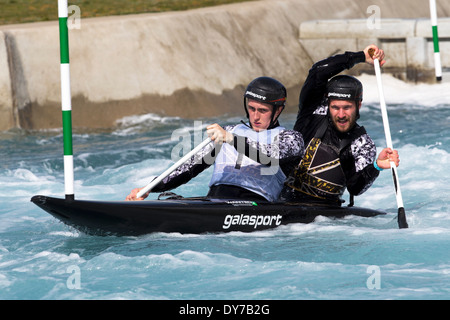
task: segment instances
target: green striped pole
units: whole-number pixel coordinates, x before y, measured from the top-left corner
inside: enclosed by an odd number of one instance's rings
[[[67,25],[68,15],[68,4],[67,0],[58,0],[59,31],[60,39],[60,53],[61,89],[62,117],[63,130],[64,152],[64,170],[65,190],[66,200],[74,200],[74,171],[73,158],[72,135],[72,115],[70,83],[69,47],[68,38],[68,29]]]
[[[442,71],[440,55],[439,46],[438,28],[437,23],[437,17],[436,0],[430,0],[430,7],[431,21],[433,38],[434,48],[435,71],[437,81],[441,81],[442,79]]]

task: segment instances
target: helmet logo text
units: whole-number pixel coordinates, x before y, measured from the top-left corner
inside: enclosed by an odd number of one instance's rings
[[[266,97],[252,92],[250,91],[246,91],[246,95],[249,95],[254,97],[258,99],[265,100],[266,100]]]
[[[347,94],[334,92],[329,92],[328,95],[328,97],[332,97],[345,98],[351,98],[351,94]]]

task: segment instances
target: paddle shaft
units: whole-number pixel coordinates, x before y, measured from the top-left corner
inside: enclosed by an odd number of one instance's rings
[[[391,136],[388,118],[387,109],[384,97],[381,76],[381,71],[380,64],[378,59],[374,59],[374,64],[378,87],[382,117],[386,139],[387,147],[393,150],[393,146]],[[398,178],[397,168],[394,162],[390,161],[391,168],[394,184],[395,190],[398,209],[398,220],[399,228],[408,228],[403,202],[400,186]]]
[[[153,181],[143,188],[138,192],[136,198],[140,198],[145,194],[151,190],[165,178],[169,175],[188,160],[194,155],[211,142],[211,138],[207,138],[201,143],[192,150],[185,155],[179,160],[169,168],[156,178]]]

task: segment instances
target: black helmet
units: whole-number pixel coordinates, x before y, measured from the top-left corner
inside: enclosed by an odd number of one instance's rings
[[[244,97],[262,102],[276,106],[284,106],[286,101],[287,94],[286,89],[282,83],[275,79],[268,77],[259,77],[250,82],[245,92]]]
[[[272,129],[278,125],[277,118],[275,118],[275,114],[279,106],[284,109],[286,103],[287,93],[286,89],[282,83],[277,80],[273,78],[267,77],[259,77],[249,83],[244,94],[244,108],[248,119],[249,115],[247,107],[247,99],[257,100],[257,101],[269,104],[273,106],[272,115],[272,119],[268,129]]]
[[[326,96],[329,100],[331,99],[344,100],[355,101],[357,105],[362,101],[363,93],[363,88],[362,84],[359,80],[352,76],[344,75],[340,75],[333,78],[327,83],[326,90]]]

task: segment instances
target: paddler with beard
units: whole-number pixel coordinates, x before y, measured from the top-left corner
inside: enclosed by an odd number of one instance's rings
[[[363,95],[363,88],[361,82],[352,76],[338,74],[347,69],[351,69],[356,64],[365,62],[374,65],[374,59],[379,59],[381,66],[385,64],[385,52],[374,45],[370,45],[360,52],[347,52],[327,58],[313,65],[301,90],[299,101],[299,110],[294,129],[302,133],[306,147],[305,154],[300,162],[288,177],[281,194],[281,200],[295,202],[317,202],[340,206],[344,202],[341,198],[346,188],[352,197],[361,194],[372,185],[381,170],[390,168],[390,161],[394,162],[398,167],[399,159],[398,151],[384,148],[376,159],[376,146],[364,128],[355,123],[359,118]],[[369,48],[374,50],[373,59],[369,54]]]

